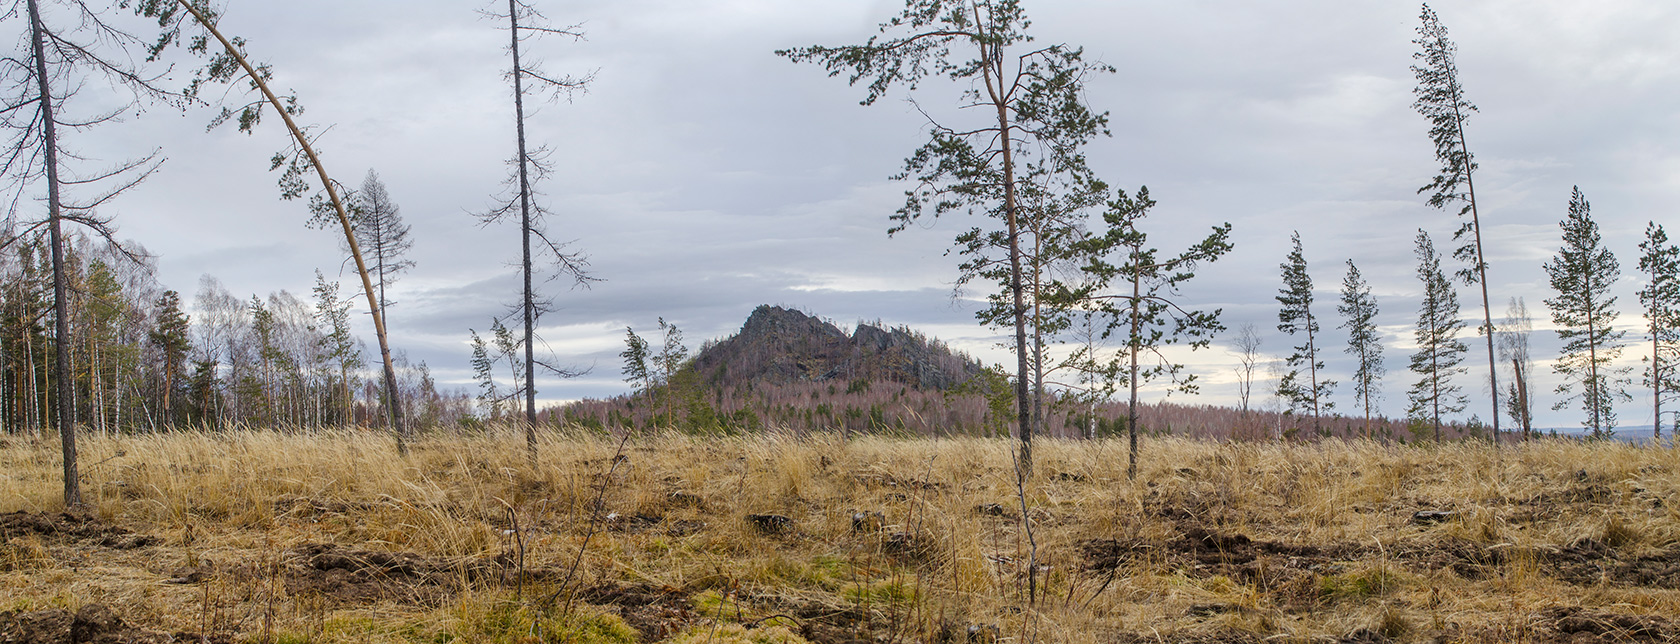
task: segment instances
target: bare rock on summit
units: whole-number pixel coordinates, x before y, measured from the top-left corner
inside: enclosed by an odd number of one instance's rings
[[[871,382],[900,382],[922,390],[943,390],[965,382],[980,371],[979,363],[907,328],[886,328],[861,322],[850,335],[832,323],[796,310],[763,304],[753,311],[738,334],[703,348],[695,358],[695,369],[713,385],[739,385],[747,382],[780,385],[803,382],[867,380]]]

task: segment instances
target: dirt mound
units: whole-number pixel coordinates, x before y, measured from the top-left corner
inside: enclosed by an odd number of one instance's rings
[[[1560,607],[1551,609],[1542,614],[1556,636],[1550,641],[1584,644],[1639,642],[1673,642],[1680,637],[1680,629],[1672,622],[1662,617],[1621,614],[1575,607]]]
[[[52,514],[20,511],[0,515],[0,541],[15,537],[37,535],[50,540],[97,540],[97,545],[123,550],[133,549],[161,544],[162,539],[149,535],[137,534],[125,528],[107,522],[91,514],[79,512],[67,512]]]
[[[62,609],[52,609],[22,613],[0,612],[0,644],[161,644],[167,642],[210,642],[214,644],[229,644],[232,640],[224,636],[201,637],[190,633],[168,633],[135,627],[128,624],[115,612],[104,605],[92,604],[83,607],[74,614]]]
[[[1646,555],[1618,564],[1610,572],[1611,579],[1619,583],[1637,586],[1671,589],[1680,589],[1680,548],[1671,548],[1664,551]]]
[[[321,596],[341,603],[356,604],[385,600],[409,601],[428,606],[437,606],[472,583],[484,583],[507,586],[517,585],[519,572],[512,556],[505,555],[488,558],[453,558],[431,557],[409,552],[394,552],[350,549],[333,544],[306,543],[289,550],[285,581],[290,593]],[[557,571],[544,568],[525,570],[526,583],[548,580],[557,576]]]
[[[643,635],[644,641],[659,641],[677,634],[701,620],[700,615],[695,612],[686,592],[681,589],[667,586],[657,587],[646,583],[630,584],[603,583],[580,591],[576,598],[590,604],[615,607],[624,621]]]
[[[1181,537],[1170,541],[1154,541],[1103,539],[1087,541],[1081,546],[1087,568],[1092,570],[1107,571],[1126,563],[1151,560],[1192,568],[1204,569],[1208,567],[1252,564],[1263,558],[1281,558],[1286,567],[1303,568],[1330,561],[1332,554],[1348,554],[1328,551],[1317,547],[1255,540],[1241,533],[1223,532],[1198,525],[1181,526]]]
[[[1434,569],[1449,567],[1466,579],[1481,580],[1498,573],[1499,568],[1512,561],[1530,561],[1548,576],[1574,585],[1589,586],[1601,583],[1652,588],[1680,589],[1680,547],[1634,556],[1630,556],[1595,539],[1585,539],[1563,547],[1524,548],[1503,544],[1487,546],[1461,539],[1451,539],[1439,542],[1429,547],[1404,550],[1398,553],[1401,558],[1423,568]]]

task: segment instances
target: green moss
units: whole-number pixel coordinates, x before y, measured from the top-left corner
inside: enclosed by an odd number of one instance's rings
[[[879,604],[900,605],[911,604],[919,600],[919,592],[917,588],[898,580],[886,580],[867,584],[854,585],[845,590],[844,597],[850,602],[862,604]]]
[[[837,591],[847,578],[849,566],[845,560],[829,556],[819,556],[807,561],[801,561],[784,557],[776,557],[763,565],[762,574],[765,581],[780,587],[807,588]]]
[[[1324,599],[1333,601],[1366,599],[1386,594],[1399,588],[1406,583],[1407,579],[1399,573],[1383,568],[1368,569],[1331,575],[1320,578],[1318,585],[1319,594]]]
[[[691,600],[697,613],[708,618],[723,621],[737,621],[746,616],[746,607],[736,598],[732,596],[727,596],[715,590],[711,590],[693,596]]]
[[[718,624],[692,628],[667,641],[674,644],[809,644],[807,640],[779,625],[764,626],[749,629],[737,624]]]

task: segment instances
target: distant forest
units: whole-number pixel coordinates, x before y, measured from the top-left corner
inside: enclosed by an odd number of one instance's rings
[[[190,300],[156,282],[152,258],[79,237],[69,247],[66,264],[71,345],[72,407],[76,424],[101,432],[149,430],[188,426],[238,426],[300,428],[350,425],[384,427],[382,388],[364,359],[365,349],[347,328],[352,303],[339,294],[339,285],[320,276],[309,301],[286,291],[243,297],[230,293],[213,277],[205,275]],[[0,392],[0,424],[7,433],[52,434],[49,412],[53,405],[52,274],[41,239],[22,239],[0,256]],[[474,402],[466,392],[440,390],[425,363],[413,364],[398,357],[399,392],[406,411],[421,427],[454,425],[474,416]]]

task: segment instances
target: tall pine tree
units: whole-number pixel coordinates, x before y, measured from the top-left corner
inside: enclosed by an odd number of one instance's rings
[[[1468,404],[1461,387],[1452,383],[1452,377],[1466,370],[1461,366],[1468,348],[1457,336],[1464,326],[1455,289],[1441,269],[1439,256],[1428,234],[1420,229],[1416,238],[1417,274],[1424,287],[1424,296],[1419,310],[1415,339],[1418,349],[1411,357],[1409,368],[1420,378],[1408,392],[1410,402],[1409,417],[1431,420],[1437,442],[1441,439],[1442,415],[1462,412]]]
[[[1653,418],[1653,437],[1660,440],[1665,402],[1680,398],[1680,378],[1676,374],[1676,364],[1680,359],[1680,249],[1670,243],[1662,226],[1649,221],[1645,239],[1639,246],[1642,253],[1638,269],[1647,275],[1649,281],[1639,294],[1648,324],[1648,331],[1651,341],[1651,355],[1646,358],[1645,385],[1652,390]]]
[[[1456,65],[1456,47],[1436,13],[1425,4],[1420,15],[1419,38],[1413,41],[1421,47],[1413,58],[1423,63],[1411,67],[1418,84],[1414,91],[1416,98],[1413,107],[1431,122],[1430,134],[1441,169],[1429,184],[1418,189],[1418,193],[1430,193],[1428,205],[1445,210],[1458,203],[1458,217],[1469,216],[1454,233],[1454,240],[1462,243],[1453,253],[1455,258],[1468,264],[1456,274],[1467,285],[1480,285],[1484,319],[1479,331],[1486,337],[1489,372],[1488,379],[1492,401],[1492,442],[1498,446],[1500,409],[1491,309],[1487,283],[1487,271],[1473,178],[1477,165],[1468,149],[1464,126],[1470,113],[1478,110],[1465,96]]]
[[[1546,300],[1564,346],[1552,370],[1565,378],[1555,391],[1564,397],[1551,407],[1560,410],[1576,400],[1586,415],[1582,425],[1596,437],[1608,437],[1617,423],[1613,408],[1616,399],[1632,400],[1626,392],[1626,368],[1616,369],[1610,365],[1620,355],[1625,332],[1612,327],[1618,312],[1614,309],[1616,297],[1609,292],[1619,277],[1619,265],[1611,251],[1603,247],[1597,224],[1591,217],[1589,203],[1576,186],[1572,193],[1566,218],[1560,222],[1563,244],[1554,258],[1545,265],[1555,297]]]
[[[1336,383],[1319,377],[1325,363],[1320,359],[1317,339],[1319,325],[1311,310],[1313,285],[1304,257],[1299,232],[1292,233],[1293,247],[1285,262],[1280,265],[1284,286],[1276,298],[1280,304],[1278,329],[1290,335],[1304,334],[1304,343],[1295,347],[1295,351],[1285,361],[1291,369],[1279,380],[1277,393],[1288,402],[1290,411],[1304,410],[1312,413],[1315,433],[1322,433],[1321,414],[1333,408],[1334,404],[1327,400]],[[1302,366],[1307,370],[1307,383],[1300,382]]]
[[[528,456],[534,466],[537,457],[535,373],[539,367],[561,378],[575,377],[583,372],[556,366],[552,360],[538,361],[535,352],[541,315],[551,309],[548,302],[538,295],[534,280],[547,271],[539,267],[545,256],[552,269],[549,279],[564,276],[585,287],[599,279],[589,276],[587,256],[567,249],[569,243],[552,239],[545,222],[550,212],[542,205],[536,185],[553,171],[544,161],[549,152],[545,146],[527,146],[525,98],[530,95],[546,95],[551,101],[585,91],[594,74],[579,77],[548,75],[534,60],[521,58],[521,46],[528,38],[555,35],[581,40],[583,36],[580,24],[564,28],[553,28],[536,8],[524,0],[507,0],[507,13],[485,12],[490,17],[508,20],[510,65],[508,76],[513,88],[516,155],[508,164],[514,168],[506,183],[512,190],[487,212],[476,215],[486,224],[511,219],[519,222],[521,237],[521,300],[515,308],[522,318],[523,384],[515,387],[524,394],[524,417]]]
[[[1357,359],[1353,383],[1356,397],[1362,405],[1365,417],[1365,437],[1371,438],[1370,424],[1375,400],[1380,398],[1380,381],[1385,372],[1382,353],[1381,335],[1374,321],[1379,311],[1376,300],[1367,281],[1350,258],[1347,262],[1348,271],[1344,279],[1338,312],[1346,319],[1340,327],[1349,330],[1349,343],[1345,352]]]

